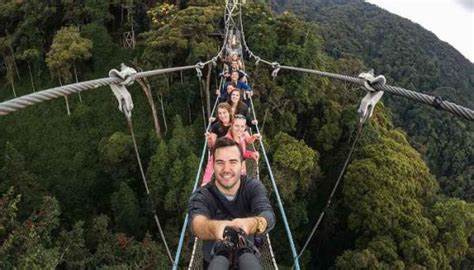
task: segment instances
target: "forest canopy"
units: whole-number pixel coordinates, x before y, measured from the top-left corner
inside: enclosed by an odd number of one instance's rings
[[[169,263],[164,246],[154,223],[136,159],[131,135],[110,89],[103,87],[80,94],[42,103],[0,118],[0,269],[25,268],[168,268]],[[474,265],[473,124],[403,100],[384,97],[364,130],[341,186],[318,232],[302,258],[303,269],[471,269]],[[33,1],[3,1],[0,5],[0,101],[58,85],[103,77],[122,63],[143,70],[192,64],[212,58],[222,45],[224,2],[208,0],[170,1]],[[372,67],[400,86],[423,90],[429,89],[465,104],[473,104],[472,95],[464,95],[472,86],[472,65],[426,31],[375,7],[361,8],[363,1],[316,1],[308,8],[320,15],[305,21],[298,8],[291,9],[282,1],[247,1],[243,9],[245,36],[255,54],[285,64],[351,75],[356,75]],[[298,250],[300,249],[324,206],[350,147],[358,120],[356,109],[364,93],[347,84],[311,75],[282,71],[274,80],[268,68],[245,61],[254,93],[255,111]],[[205,124],[210,113],[221,67],[205,66],[201,82],[194,71],[167,74],[136,82],[129,87],[135,106],[132,117],[138,145],[153,199],[171,250],[176,250],[188,198],[191,193],[198,168]],[[277,227],[270,233],[277,262],[281,268],[292,267],[291,255],[281,219],[277,217]],[[413,46],[401,51],[393,48],[405,47],[402,38],[408,33],[423,49]],[[267,167],[260,165],[261,180],[271,190]],[[393,28],[395,32],[371,25],[375,16]],[[189,260],[190,247],[185,245],[181,261],[183,268]],[[442,80],[451,83],[452,91],[438,84]],[[360,29],[347,28],[352,24],[361,25]],[[359,22],[350,21],[356,12]]]

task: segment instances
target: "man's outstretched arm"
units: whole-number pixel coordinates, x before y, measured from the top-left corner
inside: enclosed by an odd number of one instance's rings
[[[192,220],[192,230],[196,236],[200,239],[205,240],[223,240],[223,236],[224,230],[226,226],[233,226],[232,222],[227,220],[212,220],[203,215],[196,215]]]

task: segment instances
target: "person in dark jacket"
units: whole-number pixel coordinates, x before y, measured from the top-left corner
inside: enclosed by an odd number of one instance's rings
[[[241,178],[241,171],[243,160],[242,150],[236,142],[227,138],[219,138],[216,142],[213,149],[215,179],[208,184],[195,191],[190,198],[188,208],[190,219],[190,227],[195,236],[204,241],[203,246],[204,263],[208,270],[221,269],[228,269],[231,265],[230,257],[237,257],[238,269],[262,269],[257,256],[249,249],[240,250],[233,254],[227,253],[221,249],[217,249],[224,239],[224,230],[229,227],[241,230],[251,239],[254,235],[265,234],[275,226],[275,215],[267,195],[266,189],[260,181],[248,178]]]
[[[248,127],[252,128],[257,124],[257,120],[252,120],[249,108],[246,104],[242,102],[241,93],[241,91],[237,89],[233,89],[230,93],[229,99],[228,99],[227,103],[231,106],[234,117],[236,115],[241,115],[245,116],[246,119],[246,123]]]

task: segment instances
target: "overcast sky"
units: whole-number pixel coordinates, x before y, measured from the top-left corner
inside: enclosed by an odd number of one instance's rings
[[[406,18],[419,24],[433,33],[440,39],[449,43],[459,51],[472,62],[474,62],[474,0],[365,0],[368,2],[376,5],[390,12]]]

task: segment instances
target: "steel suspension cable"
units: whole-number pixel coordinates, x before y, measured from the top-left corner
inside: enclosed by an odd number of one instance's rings
[[[275,256],[273,250],[268,232],[265,236],[269,250],[270,255],[271,259],[274,269],[278,270],[278,266],[276,262]],[[261,181],[260,174],[259,162],[257,160],[256,163],[256,177],[258,181]],[[254,120],[257,120],[255,112],[253,107],[249,108],[252,110],[253,114]],[[255,143],[252,143],[251,145],[254,151],[258,151],[256,147],[255,148]],[[258,121],[256,125],[257,127],[258,123]],[[251,105],[253,106],[253,102]],[[251,129],[250,127],[250,131],[251,133]]]
[[[70,84],[35,92],[16,98],[5,101],[0,103],[0,116],[8,114],[32,105],[63,96],[67,96],[75,93],[79,93],[87,90],[94,89],[99,87],[121,82],[121,79],[108,77],[107,78],[103,78]],[[216,56],[204,62],[200,62],[194,65],[159,69],[141,72],[131,75],[131,79],[134,80],[140,78],[154,76],[167,73],[192,69],[201,68],[210,63],[215,64],[218,58],[221,57],[227,43],[229,32],[230,20],[225,20],[225,35],[223,44],[218,52]],[[227,5],[229,5],[229,1],[226,1],[226,7],[224,11],[225,18],[228,10],[230,12],[228,17],[231,17],[234,9],[227,10]]]
[[[172,269],[177,270],[179,262],[180,256],[184,241],[184,237],[186,232],[186,228],[188,223],[189,218],[189,214],[187,212],[185,216],[185,217],[181,231],[177,249]],[[203,146],[199,164],[198,171],[196,175],[192,192],[194,192],[197,188],[202,169],[205,156],[207,148],[207,140],[205,140],[205,142]],[[217,106],[219,98],[216,98],[211,114],[212,115],[213,115]],[[206,131],[207,132],[208,131],[211,125],[211,124],[210,120],[207,126]]]
[[[438,109],[446,111],[465,119],[472,121],[474,121],[474,112],[472,109],[444,100],[439,97],[429,95],[395,86],[384,84],[375,84],[371,85],[375,90],[387,92],[395,95],[400,96],[422,103],[432,106]],[[301,68],[289,66],[279,65],[278,68],[303,72],[310,73],[357,84],[363,86],[366,81],[360,78],[334,73],[325,72],[317,70]]]
[[[335,194],[349,164],[358,141],[361,136],[363,128],[363,124],[358,124],[356,134],[342,168],[341,169],[337,179],[333,188],[324,207],[317,220],[317,221],[313,227],[311,232],[304,244],[298,255],[298,259],[302,255],[305,250],[310,242],[322,221],[324,217],[326,212],[329,208],[332,202],[332,200]]]
[[[173,259],[163,231],[162,227],[156,212],[156,206],[150,192],[147,180],[144,171],[141,160],[140,155],[137,144],[133,126],[132,118],[126,116],[128,127],[131,135],[134,148],[137,161],[141,175],[142,180],[145,188],[148,199],[150,203],[151,211],[154,217],[154,220],[159,231],[161,237],[166,249],[167,255],[171,263],[173,264]]]
[[[422,103],[435,107],[435,108],[449,112],[459,117],[472,121],[474,121],[474,110],[442,99],[441,97],[437,97],[411,90],[389,85],[378,85],[376,84],[371,86],[378,91],[384,91],[395,95],[400,96]],[[242,11],[240,6],[239,13],[240,30],[242,37],[244,46],[250,57],[255,59],[257,64],[261,62],[274,68],[291,70],[301,72],[311,73],[330,78],[353,83],[363,86],[366,81],[360,78],[340,74],[321,71],[313,69],[309,69],[282,65],[276,62],[271,62],[256,55],[251,51],[246,42],[242,19]]]
[[[8,114],[24,108],[41,102],[76,93],[112,84],[116,84],[122,82],[122,79],[118,78],[107,77],[98,79],[65,85],[36,92],[16,98],[5,101],[0,103],[0,116]],[[197,63],[199,64],[170,68],[158,69],[137,73],[130,76],[132,80],[139,78],[147,77],[179,71],[201,68],[202,63]]]
[[[276,197],[279,209],[283,219],[284,225],[289,241],[292,254],[295,267],[298,270],[300,269],[299,260],[298,256],[292,235],[283,205],[279,192],[278,188],[275,181],[269,160],[263,143],[263,139],[259,140],[260,145],[265,161],[269,174],[270,178]],[[252,97],[250,96],[251,107],[254,108],[253,101]],[[257,124],[256,127],[257,133],[261,133],[260,132]],[[255,112],[256,111],[252,110],[255,119]]]

